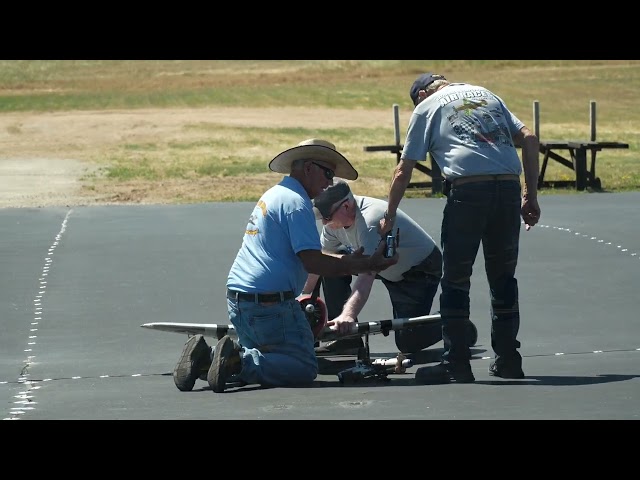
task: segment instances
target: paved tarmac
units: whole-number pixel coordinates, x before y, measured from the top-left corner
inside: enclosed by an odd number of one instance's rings
[[[167,321],[227,323],[225,285],[228,270],[237,251],[253,203],[218,203],[178,206],[109,206],[0,209],[0,417],[7,420],[76,419],[556,419],[640,419],[640,303],[637,284],[640,279],[640,192],[541,196],[542,222],[528,232],[522,231],[518,276],[522,319],[520,333],[526,379],[506,380],[489,376],[487,369],[492,355],[489,339],[489,299],[481,252],[472,278],[471,313],[480,335],[472,357],[475,384],[424,386],[414,383],[415,366],[385,382],[373,381],[344,386],[326,365],[313,386],[305,388],[264,388],[249,386],[215,394],[199,379],[193,392],[179,392],[170,377],[187,335],[142,329],[142,323]],[[400,207],[416,219],[438,242],[444,199],[404,199]],[[377,281],[360,321],[391,318],[391,308],[385,288]],[[375,335],[370,340],[373,357],[392,357],[396,352],[392,336]],[[421,353],[420,363],[437,362],[442,346],[441,342]]]

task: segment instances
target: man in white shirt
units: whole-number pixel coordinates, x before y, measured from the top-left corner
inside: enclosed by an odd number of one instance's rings
[[[416,317],[431,314],[432,303],[442,275],[442,254],[430,235],[416,222],[401,210],[397,210],[395,226],[400,231],[397,249],[399,261],[380,273],[358,273],[352,288],[352,276],[336,277],[323,277],[322,284],[330,325],[345,333],[356,320],[368,299],[375,279],[380,279],[388,290],[392,306],[394,318]],[[317,220],[322,220],[321,244],[323,253],[338,255],[348,254],[362,247],[365,255],[374,252],[382,239],[378,231],[379,223],[387,209],[387,202],[376,198],[354,195],[348,183],[335,177],[333,184],[315,198],[313,202]],[[396,346],[402,353],[415,353],[436,343],[443,338],[440,322],[395,331]],[[354,353],[361,344],[361,340],[357,338],[332,341],[316,349],[316,353]],[[310,274],[302,292],[310,294],[316,285],[319,275]]]

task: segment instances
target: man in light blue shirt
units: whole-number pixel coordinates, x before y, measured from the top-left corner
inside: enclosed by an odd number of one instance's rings
[[[246,384],[259,384],[265,386],[291,386],[311,383],[317,377],[318,367],[311,327],[296,297],[300,295],[309,272],[330,276],[384,270],[397,262],[398,257],[384,258],[382,247],[368,257],[360,251],[353,255],[334,257],[322,253],[311,200],[331,185],[336,174],[348,179],[357,179],[358,173],[332,143],[322,139],[308,139],[278,155],[268,164],[271,171],[288,174],[282,181],[265,192],[254,207],[247,224],[241,246],[229,272],[227,283],[227,302],[229,318],[238,336],[237,342],[225,335],[212,350],[201,335],[190,337],[173,372],[174,383],[182,391],[192,390],[196,380],[205,376],[213,392],[223,392],[230,381]]]

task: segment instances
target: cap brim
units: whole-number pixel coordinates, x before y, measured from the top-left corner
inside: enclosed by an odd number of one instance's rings
[[[349,184],[339,177],[334,177],[334,184],[328,187],[313,199],[314,212],[317,219],[321,219],[325,218],[331,214],[336,205],[340,204],[351,197],[352,193]]]
[[[273,171],[278,173],[289,174],[291,169],[291,165],[295,160],[303,159],[325,161],[335,166],[334,172],[336,176],[355,181],[358,177],[358,173],[355,169],[345,157],[337,151],[325,146],[317,145],[304,145],[291,148],[277,155],[269,164],[269,168]]]

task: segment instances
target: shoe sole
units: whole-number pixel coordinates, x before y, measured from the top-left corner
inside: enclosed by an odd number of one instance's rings
[[[194,357],[199,358],[206,353],[207,348],[203,335],[196,335],[189,338],[184,347],[180,358],[173,371],[173,377],[176,387],[181,391],[191,391],[200,375],[195,373],[197,365],[195,365]]]
[[[524,373],[523,373],[516,375],[512,375],[500,374],[500,373],[489,370],[489,375],[491,376],[498,377],[506,379],[524,379],[525,377]]]
[[[517,374],[513,374],[513,372],[509,373],[507,371],[501,372],[499,370],[493,362],[488,369],[489,375],[506,379],[521,379],[525,378],[524,373],[521,368]]]
[[[454,378],[449,377],[445,377],[441,379],[434,378],[436,379],[424,380],[416,379],[416,384],[423,385],[437,385],[454,383],[461,384],[466,384],[475,383],[475,378],[469,378],[457,380]]]
[[[447,384],[451,383],[451,379],[448,377],[444,377],[440,378],[421,379],[417,377],[415,378],[416,384],[421,385],[436,385]]]
[[[228,336],[224,336],[218,343],[215,348],[214,357],[207,375],[207,380],[212,390],[217,393],[223,393],[226,387],[226,379],[224,374],[227,360],[231,352],[233,352],[234,348],[233,340]]]
[[[472,375],[468,377],[457,379],[451,374],[448,372],[443,372],[439,375],[434,374],[427,378],[423,378],[416,372],[415,380],[417,384],[424,385],[436,385],[454,383],[464,384],[469,383],[475,383],[475,377]]]

